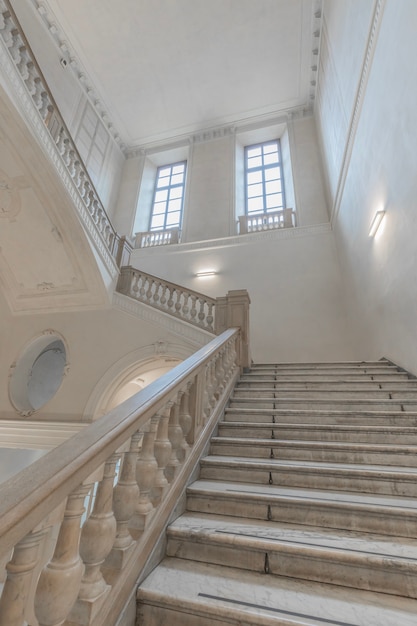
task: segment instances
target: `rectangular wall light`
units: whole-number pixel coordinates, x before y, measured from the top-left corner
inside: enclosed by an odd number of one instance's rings
[[[369,233],[369,237],[374,237],[376,234],[378,230],[383,218],[385,214],[385,210],[380,210],[378,211],[377,211],[372,221]]]
[[[218,273],[214,270],[210,269],[209,270],[205,270],[197,272],[196,272],[195,276],[200,278],[203,277],[208,277],[216,275]]]

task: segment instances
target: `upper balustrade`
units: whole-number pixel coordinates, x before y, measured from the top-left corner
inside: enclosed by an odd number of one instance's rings
[[[13,65],[22,85],[27,93],[43,123],[43,128],[47,128],[61,165],[58,169],[62,175],[62,166],[69,177],[72,187],[71,191],[72,195],[76,195],[81,202],[77,207],[84,221],[89,220],[88,231],[94,230],[104,244],[106,250],[112,256],[117,255],[118,237],[108,217],[97,192],[67,127],[60,113],[44,77],[16,16],[8,0],[0,0],[0,40],[4,46]],[[22,100],[20,93],[17,99]]]
[[[0,486],[0,563],[6,563],[4,584],[0,602],[0,626],[57,626],[66,623],[94,626],[113,626],[130,595],[133,587],[151,554],[156,540],[161,537],[171,514],[192,473],[223,410],[239,374],[242,335],[237,328],[226,331],[181,364],[21,472]]]
[[[264,213],[249,215],[244,215],[239,217],[239,230],[240,234],[244,234],[284,228],[291,228],[296,226],[295,212],[290,207],[282,210]]]

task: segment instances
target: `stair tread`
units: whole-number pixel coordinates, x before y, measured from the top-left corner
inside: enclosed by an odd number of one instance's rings
[[[231,624],[249,624],[258,625],[281,624],[311,626],[322,626],[328,624],[338,626],[414,626],[417,609],[417,602],[410,599],[363,591],[354,591],[328,584],[308,582],[281,577],[277,578],[227,567],[210,565],[167,557],[162,564],[152,572],[138,590],[138,599],[164,606],[177,607],[177,610],[195,610],[197,615],[213,615],[213,622],[228,618]],[[247,621],[238,621],[239,617]]]
[[[344,431],[355,433],[360,432],[372,432],[386,434],[417,434],[414,426],[403,426],[364,424],[327,424],[323,423],[317,424],[305,422],[296,423],[292,422],[252,422],[230,421],[220,421],[219,427],[242,429],[250,429],[269,430],[273,429],[305,430],[324,431],[329,430],[337,432]]]
[[[249,467],[269,470],[289,468],[302,471],[308,469],[319,471],[331,471],[335,473],[351,472],[360,475],[374,475],[398,477],[402,479],[407,479],[411,480],[417,478],[417,468],[391,465],[361,464],[318,461],[317,462],[300,460],[293,461],[284,459],[264,459],[266,460],[251,459],[246,457],[211,455],[202,459],[200,463],[207,465],[227,465],[247,468]]]
[[[291,447],[295,446],[300,447],[318,449],[355,450],[360,451],[393,452],[417,454],[417,445],[399,444],[372,443],[335,441],[319,441],[315,440],[267,438],[234,437],[219,436],[211,438],[211,442],[214,444],[258,446],[259,447],[276,447],[280,446]]]
[[[402,560],[404,564],[417,565],[417,546],[414,540],[403,538],[393,541],[384,536],[370,533],[364,533],[325,528],[259,520],[249,520],[223,515],[214,515],[190,512],[186,512],[171,525],[168,530],[168,537],[194,537],[200,541],[209,536],[211,541],[217,541],[221,543],[242,541],[241,545],[246,541],[256,548],[259,544],[260,549],[273,549],[274,544],[281,543],[302,548],[318,550],[339,551],[347,555],[362,554],[366,558],[385,558]],[[271,548],[264,546],[268,542],[272,544]]]
[[[199,494],[207,496],[211,494],[216,497],[222,497],[230,499],[233,495],[253,499],[253,498],[267,502],[275,498],[286,498],[303,502],[305,504],[312,502],[328,503],[330,505],[352,505],[362,507],[376,507],[384,509],[403,510],[407,515],[417,513],[417,499],[401,496],[379,495],[365,493],[335,490],[329,491],[309,488],[307,489],[266,484],[261,486],[255,483],[226,481],[222,480],[209,480],[199,479],[187,488],[187,494],[192,495]]]
[[[332,410],[324,409],[298,409],[266,408],[225,407],[225,413],[238,414],[242,413],[245,414],[278,415],[287,416],[292,415],[296,416],[301,415],[315,415],[319,418],[327,416],[330,417],[336,416],[337,417],[345,416],[349,418],[377,417],[404,418],[417,419],[417,411],[413,412],[393,411],[373,411],[365,410],[360,412],[354,411],[336,409]]]

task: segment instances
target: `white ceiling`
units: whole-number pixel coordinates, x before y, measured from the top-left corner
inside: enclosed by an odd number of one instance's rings
[[[133,147],[223,125],[271,116],[289,108],[309,105],[310,100],[313,57],[312,51],[318,44],[314,14],[321,0],[117,0],[42,0],[54,16],[60,39],[67,43],[71,55],[85,74],[124,143]]]

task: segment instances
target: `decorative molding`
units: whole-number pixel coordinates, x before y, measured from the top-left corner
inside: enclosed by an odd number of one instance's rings
[[[114,291],[113,298],[113,305],[123,311],[129,313],[139,319],[156,325],[182,338],[196,347],[200,348],[213,339],[213,334],[190,324],[182,321],[164,312]]]
[[[24,119],[31,129],[34,136],[58,174],[75,207],[81,222],[83,226],[101,257],[112,279],[115,279],[118,274],[118,269],[114,258],[110,253],[106,244],[98,230],[81,197],[59,153],[51,135],[40,115],[15,66],[11,60],[3,41],[0,36],[0,66],[3,71],[3,76],[7,78],[14,97],[14,103]]]
[[[343,154],[339,178],[336,190],[331,216],[331,223],[334,224],[337,219],[343,195],[346,180],[350,165],[350,161],[352,153],[363,104],[365,97],[366,89],[376,47],[386,0],[375,0],[374,9],[370,27],[364,59],[362,65],[360,77],[351,117],[349,122],[348,129],[347,138]]]
[[[84,428],[86,424],[78,423],[72,423],[46,422],[29,420],[9,419],[2,419],[0,422],[0,431],[1,447],[5,448],[32,449],[50,449],[54,448],[65,441]]]
[[[21,208],[21,201],[18,184],[16,184],[15,180],[10,178],[3,170],[0,170],[0,218],[5,218],[14,221]]]
[[[109,135],[124,154],[126,147],[112,121],[107,110],[102,102],[98,93],[80,60],[71,47],[60,26],[56,17],[45,0],[32,0],[32,3],[38,13],[56,45],[63,60],[62,65],[71,69],[78,81],[82,90],[102,121]]]
[[[318,73],[322,27],[323,5],[323,0],[315,0],[313,9],[312,26],[313,30],[312,35],[312,47],[310,73],[310,86],[309,91],[310,104],[311,109],[316,96],[316,91],[318,80]]]
[[[333,230],[330,222],[308,226],[264,231],[209,240],[169,245],[170,246],[159,246],[137,249],[133,250],[131,258],[138,260],[144,256],[166,252],[169,253],[176,253],[200,250],[212,248],[218,248],[242,245],[270,240],[281,240],[294,239],[311,236],[315,236],[329,233]]]

